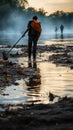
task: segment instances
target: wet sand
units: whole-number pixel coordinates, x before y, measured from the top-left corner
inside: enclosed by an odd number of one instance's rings
[[[0,129],[4,130],[8,129],[12,129],[12,130],[16,129],[20,130],[21,129],[28,129],[37,130],[35,129],[42,130],[47,130],[47,129],[51,130],[55,130],[60,129],[58,130],[65,129],[73,129],[73,108],[72,110],[73,104],[73,97],[67,97],[67,95],[66,94],[63,98],[58,91],[54,93],[52,92],[51,94],[53,95],[49,95],[49,92],[46,91],[46,87],[45,89],[45,90],[47,94],[47,100],[51,102],[47,102],[40,103],[40,100],[30,100],[28,104],[26,103],[23,104],[22,102],[20,105],[19,101],[16,105],[8,104],[1,104],[0,107],[1,111],[0,112]],[[29,80],[26,80],[26,83],[28,87],[29,90],[30,88],[31,95],[34,94],[36,95],[40,89],[38,88],[37,90],[37,86],[41,85],[41,83],[46,82],[46,86],[49,84],[50,87],[52,85],[47,81],[45,81],[45,77],[42,76],[41,77],[41,73],[45,76],[44,72],[43,74],[43,69],[44,69],[48,66],[44,66],[45,65],[48,64],[49,66],[48,62],[54,62],[52,63],[58,66],[60,66],[67,67],[72,70],[72,56],[71,52],[73,51],[72,48],[72,46],[67,46],[67,47],[63,45],[52,45],[48,46],[42,46],[38,47],[38,55],[37,68],[33,67],[32,69],[27,67],[27,51],[26,47],[24,48],[25,52],[25,53],[21,55],[19,54],[11,55],[11,57],[8,62],[5,62],[1,60],[0,65],[1,76],[3,76],[1,80],[0,81],[1,87],[7,88],[5,87],[8,86],[10,87],[13,83],[15,87],[19,85],[18,84],[17,80],[22,79],[22,78],[25,79],[29,77]],[[54,102],[53,104],[53,100],[57,97],[57,102]],[[59,76],[60,80],[62,77],[60,74]],[[9,96],[7,95],[3,93],[4,96]],[[48,55],[49,52],[50,53],[51,51],[51,55]],[[53,73],[49,73],[49,75],[50,77],[50,74],[54,74]],[[48,79],[51,80],[52,76]],[[34,90],[33,88],[34,86],[36,86]],[[42,90],[45,86],[42,86]],[[53,86],[52,91],[54,88],[55,86]],[[43,98],[44,100],[45,96],[45,94]],[[57,81],[57,79],[55,84],[56,85]],[[16,87],[14,89],[14,90],[17,89]],[[23,59],[24,57],[24,61],[23,63]],[[43,65],[44,67],[41,69]],[[40,92],[43,94],[45,93]],[[39,101],[36,103],[34,102]],[[44,53],[47,53],[47,56],[46,54]],[[55,80],[55,78],[52,79]],[[52,53],[54,52],[55,54]],[[17,62],[12,62],[15,61]],[[63,77],[64,79],[64,74]]]

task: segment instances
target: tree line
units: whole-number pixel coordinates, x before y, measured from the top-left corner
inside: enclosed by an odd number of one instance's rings
[[[73,12],[68,13],[70,12],[68,12],[66,13],[62,11],[57,11],[54,13],[47,16],[47,14],[46,16],[47,12],[45,12],[43,8],[38,9],[40,10],[33,9],[35,8],[30,7],[26,9],[25,6],[26,8],[26,4],[29,4],[27,0],[4,0],[0,1],[0,30],[3,30],[9,26],[14,26],[14,24],[11,25],[10,20],[12,13],[16,14],[17,18],[19,14],[20,15],[23,17],[23,20],[26,19],[28,20],[29,18],[30,20],[33,15],[37,15],[41,20],[43,26],[44,24],[49,27],[50,24],[52,27],[59,26],[60,24],[61,23],[68,27],[69,28],[73,26],[72,24],[73,22]]]

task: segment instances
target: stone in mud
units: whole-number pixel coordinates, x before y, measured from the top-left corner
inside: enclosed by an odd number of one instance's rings
[[[20,84],[16,82],[13,84],[17,86]]]

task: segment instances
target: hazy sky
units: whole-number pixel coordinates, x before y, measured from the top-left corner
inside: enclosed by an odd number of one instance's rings
[[[40,8],[45,8],[43,9],[49,13],[49,14],[54,12],[58,10],[61,10],[59,11],[63,10],[65,12],[73,12],[73,0],[28,0],[29,6],[33,7],[37,9]]]

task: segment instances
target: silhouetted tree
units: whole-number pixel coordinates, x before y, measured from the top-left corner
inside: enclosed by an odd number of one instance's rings
[[[47,13],[48,12],[44,12],[46,11],[42,8],[39,8],[38,13],[41,15],[46,15]]]
[[[8,4],[13,7],[16,6],[20,6],[25,7],[26,4],[28,4],[27,0],[2,0],[1,2],[0,0],[0,5],[7,4]]]

